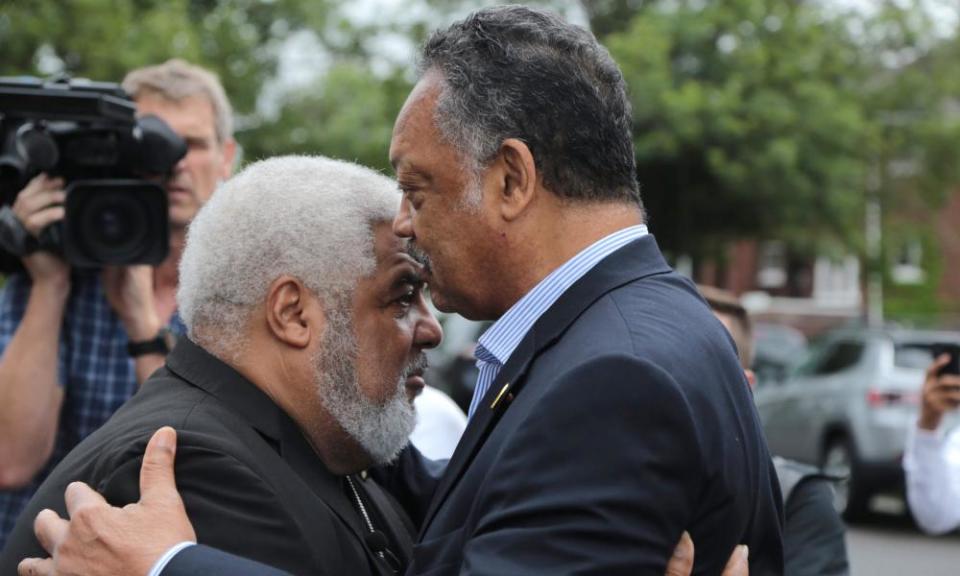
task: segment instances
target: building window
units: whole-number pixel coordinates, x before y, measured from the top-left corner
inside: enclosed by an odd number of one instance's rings
[[[757,273],[757,283],[759,288],[764,289],[772,289],[783,288],[786,284],[787,280],[786,257],[786,248],[784,242],[774,241],[769,241],[762,244],[760,248],[758,272]]]
[[[925,280],[925,273],[922,266],[923,252],[923,247],[921,242],[916,239],[912,239],[901,244],[896,252],[896,258],[891,271],[891,276],[893,283],[901,285],[911,285],[922,284]]]

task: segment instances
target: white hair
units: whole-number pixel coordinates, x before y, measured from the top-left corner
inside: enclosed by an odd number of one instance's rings
[[[372,273],[375,267],[373,226],[393,218],[401,198],[392,180],[363,166],[322,157],[288,156],[263,160],[249,166],[221,186],[189,226],[186,245],[180,264],[180,278],[177,299],[179,312],[192,339],[226,360],[242,353],[244,326],[254,308],[262,302],[272,281],[284,274],[296,277],[325,302],[353,292],[358,279]]]

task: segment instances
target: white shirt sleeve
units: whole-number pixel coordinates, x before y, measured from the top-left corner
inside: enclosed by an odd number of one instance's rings
[[[195,542],[188,541],[184,541],[172,547],[158,559],[146,576],[159,576],[168,563],[181,551],[187,547],[195,545]]]
[[[949,435],[918,429],[915,425],[908,436],[903,463],[906,477],[908,503],[914,517],[921,528],[930,534],[941,534],[960,527],[960,428],[955,429]]]
[[[427,385],[422,392],[414,401],[417,412],[417,424],[409,439],[425,457],[434,460],[450,459],[466,427],[467,419],[464,413],[448,395]]]

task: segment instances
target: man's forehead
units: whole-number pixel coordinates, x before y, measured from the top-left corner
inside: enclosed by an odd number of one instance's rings
[[[411,254],[408,248],[408,242],[393,235],[389,240],[385,239],[378,243],[376,251],[376,269],[368,278],[383,289],[388,290],[399,282],[405,282],[416,281],[422,277],[423,266]]]
[[[393,232],[391,223],[387,222],[380,222],[375,229],[375,257],[379,267],[383,265],[391,265],[400,260],[413,260],[410,251],[410,243],[408,239],[399,237]]]
[[[176,130],[199,133],[215,130],[215,114],[212,103],[206,98],[200,95],[191,95],[179,100],[173,100],[152,92],[146,92],[136,98],[135,103],[138,115],[155,115],[163,119],[169,124],[177,124],[171,127]]]
[[[397,147],[401,144],[402,138],[409,131],[432,127],[433,110],[441,89],[439,81],[439,76],[431,73],[423,77],[415,86],[408,97],[396,120],[391,144],[390,157],[391,163],[395,168],[399,160]]]

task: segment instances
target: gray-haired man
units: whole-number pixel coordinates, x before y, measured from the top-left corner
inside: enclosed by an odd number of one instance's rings
[[[0,557],[0,574],[13,574],[20,559],[43,552],[32,530],[33,517],[46,507],[66,514],[65,488],[78,479],[96,487],[112,504],[127,505],[138,499],[141,452],[154,430],[165,425],[178,429],[177,482],[198,539],[205,543],[300,574],[388,575],[407,566],[415,531],[401,509],[362,470],[390,462],[407,444],[416,419],[413,400],[423,387],[424,350],[438,344],[442,332],[423,299],[420,267],[389,225],[400,198],[391,179],[356,165],[322,158],[284,157],[255,163],[225,184],[193,221],[182,260],[178,305],[189,333],[136,395],[101,428],[81,443],[55,468],[28,505]],[[143,575],[150,567],[141,554],[124,568]]]

